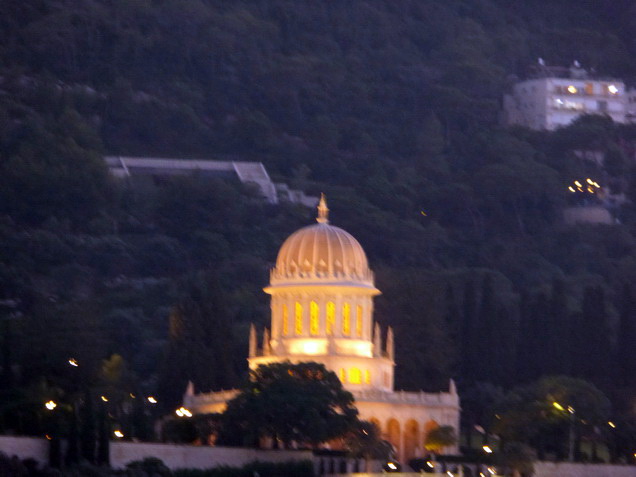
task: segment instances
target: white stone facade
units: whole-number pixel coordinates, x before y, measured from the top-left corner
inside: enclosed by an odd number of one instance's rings
[[[519,125],[538,130],[553,130],[559,127],[567,125],[582,114],[594,114],[607,115],[620,124],[628,121],[628,114],[629,98],[623,82],[619,80],[605,80],[581,78],[544,77],[528,80],[515,84],[511,94],[504,96],[504,121],[506,125]]]
[[[250,338],[249,365],[252,370],[263,364],[289,361],[293,363],[312,361],[321,363],[338,375],[344,387],[354,395],[361,418],[376,423],[387,440],[395,447],[398,457],[403,461],[424,455],[424,440],[428,431],[440,425],[449,425],[459,430],[459,399],[452,381],[448,392],[434,393],[394,391],[394,347],[392,330],[388,328],[384,341],[380,328],[373,320],[373,297],[381,292],[374,285],[374,279],[361,245],[346,231],[328,224],[326,203],[323,198],[319,205],[318,223],[304,228],[291,235],[282,246],[266,292],[271,295],[271,330],[263,330],[262,347],[257,345],[256,330],[252,327]],[[191,388],[184,398],[184,405],[196,413],[221,412],[235,391],[194,395]],[[455,446],[447,451],[456,452]]]

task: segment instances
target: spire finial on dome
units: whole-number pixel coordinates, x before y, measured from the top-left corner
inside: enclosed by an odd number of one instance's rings
[[[329,210],[327,206],[326,199],[324,193],[321,193],[321,197],[317,208],[318,210],[318,216],[316,219],[318,223],[328,223],[328,214]]]

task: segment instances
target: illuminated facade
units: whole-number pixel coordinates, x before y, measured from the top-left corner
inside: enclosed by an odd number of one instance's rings
[[[271,328],[263,331],[262,346],[258,346],[256,328],[250,329],[249,365],[252,370],[262,364],[287,361],[294,362],[316,361],[323,364],[338,375],[344,387],[354,395],[361,418],[375,422],[389,441],[394,445],[401,459],[406,460],[424,455],[423,443],[427,431],[439,425],[459,426],[459,398],[451,381],[449,392],[442,393],[406,392],[393,390],[394,366],[393,330],[387,329],[384,347],[380,327],[373,320],[373,297],[379,294],[364,251],[356,239],[344,230],[329,224],[326,202],[323,197],[318,207],[318,223],[302,228],[290,236],[281,247],[265,293],[271,294]],[[184,405],[197,413],[222,411],[233,392],[194,394],[191,388],[184,398]]]
[[[614,122],[623,123],[629,121],[629,96],[622,81],[612,80],[589,79],[583,73],[566,77],[547,77],[531,79],[515,84],[511,94],[504,96],[504,122],[508,125],[519,125],[539,130],[553,130],[559,127],[568,125],[582,114],[597,114],[610,116]]]

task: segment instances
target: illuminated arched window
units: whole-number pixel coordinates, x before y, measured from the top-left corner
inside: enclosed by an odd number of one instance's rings
[[[303,309],[302,305],[298,302],[296,302],[295,305],[295,333],[300,336],[303,332]]]
[[[357,305],[356,310],[356,335],[361,338],[363,331],[363,310],[361,305]]]
[[[349,335],[351,327],[351,308],[349,303],[344,303],[342,310],[342,331],[344,335]]]
[[[313,335],[317,335],[319,331],[319,309],[318,304],[314,301],[310,301],[310,333]]]
[[[368,369],[364,371],[365,384],[371,384],[371,376],[370,369],[369,371]]]
[[[356,368],[351,368],[349,372],[349,382],[353,384],[361,384],[361,373],[360,369]]]
[[[326,306],[326,331],[327,335],[332,335],[335,323],[335,306],[334,302],[329,301]]]
[[[289,323],[288,308],[286,304],[285,303],[282,307],[282,332],[285,337],[289,334]]]
[[[345,383],[346,376],[345,375],[345,369],[343,368],[342,367],[339,371],[339,378],[342,383]]]

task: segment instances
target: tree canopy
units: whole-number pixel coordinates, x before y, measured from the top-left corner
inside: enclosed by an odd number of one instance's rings
[[[328,370],[321,364],[310,362],[294,364],[288,362],[263,365],[250,372],[250,380],[241,389],[238,396],[228,402],[227,408],[222,417],[222,424],[218,439],[218,443],[239,445],[244,444],[255,445],[263,438],[271,438],[273,442],[288,446],[293,442],[299,445],[315,445],[340,437],[353,430],[357,422],[357,410],[354,406],[353,395],[344,389],[336,374]]]

